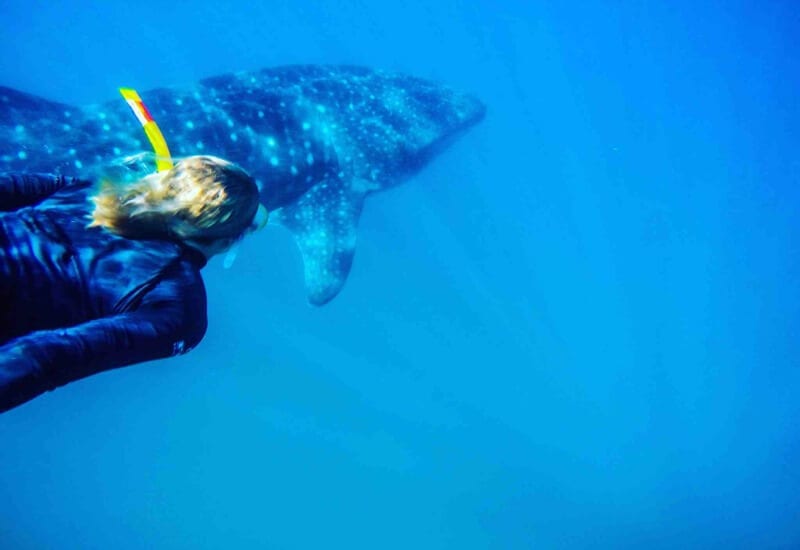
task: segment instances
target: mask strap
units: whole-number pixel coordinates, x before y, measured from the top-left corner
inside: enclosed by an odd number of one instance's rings
[[[258,208],[250,227],[248,232],[254,232],[263,229],[266,225],[269,219],[269,212],[266,207],[263,206],[263,204],[259,203]]]

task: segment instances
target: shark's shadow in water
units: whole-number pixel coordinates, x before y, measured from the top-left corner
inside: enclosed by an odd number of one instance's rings
[[[290,229],[302,253],[309,302],[316,305],[324,304],[338,294],[351,268],[356,239],[356,227],[366,195],[396,185],[417,172],[449,143],[484,117],[486,107],[476,98],[421,78],[351,66],[301,65],[223,75],[202,80],[196,84],[139,92],[160,127],[174,156],[210,154],[228,159],[247,169],[259,183],[262,201],[272,213],[271,219]],[[142,130],[122,99],[82,107],[70,106],[0,86],[0,170],[46,171],[86,177],[117,158],[150,149]]]

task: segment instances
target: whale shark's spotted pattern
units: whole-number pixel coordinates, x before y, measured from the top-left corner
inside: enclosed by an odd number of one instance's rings
[[[312,65],[284,67],[212,77],[191,86],[158,89],[139,93],[163,132],[173,156],[212,154],[235,162],[251,173],[259,184],[262,202],[274,213],[271,219],[290,229],[302,252],[309,302],[320,305],[337,295],[349,273],[356,241],[356,227],[365,195],[396,184],[419,170],[455,136],[480,121],[486,108],[475,98],[420,78],[357,67]],[[0,170],[46,171],[85,177],[116,158],[150,149],[143,131],[122,99],[81,107],[65,105],[0,86]]]

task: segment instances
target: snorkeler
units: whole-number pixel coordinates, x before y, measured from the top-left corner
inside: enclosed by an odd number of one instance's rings
[[[92,181],[42,174],[0,174],[0,413],[66,383],[110,369],[188,352],[202,340],[207,326],[205,289],[199,272],[211,256],[225,250],[257,224],[258,190],[255,181],[238,166],[213,156],[191,156],[178,161],[172,167],[123,185],[105,182],[98,186]]]

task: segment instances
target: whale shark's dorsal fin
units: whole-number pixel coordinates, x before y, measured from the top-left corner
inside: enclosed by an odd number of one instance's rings
[[[344,284],[351,267],[356,243],[356,230],[364,199],[370,187],[349,184],[337,179],[328,179],[314,186],[295,203],[276,212],[276,221],[291,231],[295,238],[303,258],[305,282],[308,300],[313,305],[323,305],[337,295]]]

